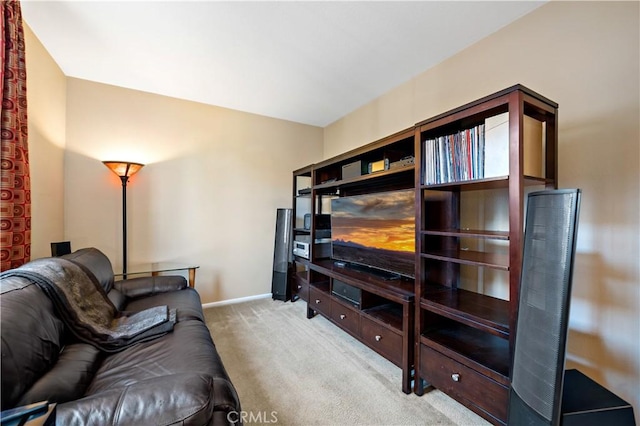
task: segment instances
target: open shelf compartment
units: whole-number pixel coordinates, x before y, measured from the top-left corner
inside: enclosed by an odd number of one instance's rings
[[[500,270],[509,271],[509,255],[503,254],[482,252],[470,250],[456,249],[458,250],[444,250],[421,253],[421,257],[432,259],[476,266],[487,267]]]
[[[425,290],[420,300],[420,308],[465,324],[470,327],[477,328],[485,332],[505,339],[509,338],[509,302],[504,300],[470,291],[462,289],[453,288],[437,285],[428,285]]]
[[[422,328],[422,333],[420,337],[420,343],[430,347],[471,368],[506,385],[509,385],[509,372],[510,364],[508,340],[497,337],[461,323],[441,317],[438,321],[431,321]]]
[[[403,306],[395,303],[388,303],[363,310],[363,313],[374,319],[381,324],[396,330],[402,334],[403,328]]]

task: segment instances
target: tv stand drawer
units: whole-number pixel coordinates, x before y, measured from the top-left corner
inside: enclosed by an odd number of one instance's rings
[[[310,286],[309,291],[309,299],[308,304],[309,308],[315,311],[320,312],[329,317],[331,310],[331,298],[329,294],[320,291],[316,289],[312,286]]]
[[[367,345],[398,366],[402,366],[402,356],[403,340],[402,336],[396,333],[368,318],[364,315],[361,320],[361,331],[362,341]]]
[[[349,331],[354,335],[359,336],[360,334],[360,313],[334,300],[332,300],[331,315],[332,320],[342,328]]]
[[[509,392],[508,388],[425,345],[421,345],[420,366],[421,375],[429,384],[443,391],[485,417],[493,417],[506,424]]]

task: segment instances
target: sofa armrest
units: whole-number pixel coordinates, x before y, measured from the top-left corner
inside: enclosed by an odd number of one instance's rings
[[[114,287],[124,295],[129,298],[134,298],[148,296],[156,294],[181,290],[187,287],[187,282],[185,278],[181,276],[176,275],[174,276],[156,276],[127,279],[115,282]]]
[[[182,373],[168,376],[156,377],[138,382],[123,388],[107,390],[75,401],[58,405],[57,424],[72,425],[106,424],[113,425],[202,425],[211,424],[215,410],[233,412],[234,408],[219,404],[215,399],[215,381],[211,376],[192,373]]]

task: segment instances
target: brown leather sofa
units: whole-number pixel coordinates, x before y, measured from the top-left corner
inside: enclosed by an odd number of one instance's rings
[[[184,278],[177,276],[142,277],[115,282],[111,263],[103,253],[93,247],[79,250],[63,257],[85,268],[95,276],[115,306],[123,311],[139,311],[163,304],[177,309],[176,322],[171,332],[153,340],[139,343],[116,353],[104,353],[92,346],[74,339],[56,313],[52,303],[42,290],[28,279],[17,277],[2,279],[0,283],[1,349],[1,410],[45,400],[57,403],[56,423],[66,425],[188,425],[233,424],[241,410],[236,391],[225,370],[204,320],[200,298],[195,290],[188,287]]]

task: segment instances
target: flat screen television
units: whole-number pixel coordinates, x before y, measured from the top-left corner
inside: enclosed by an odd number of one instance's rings
[[[352,264],[364,266],[389,273],[414,278],[415,274],[415,214],[414,190],[399,190],[385,192],[335,198],[331,202],[332,259]]]

